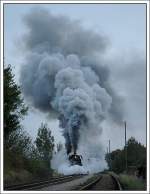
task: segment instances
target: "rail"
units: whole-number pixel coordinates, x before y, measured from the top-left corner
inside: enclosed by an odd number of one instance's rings
[[[101,180],[103,176],[103,174],[100,174],[96,176],[95,179],[88,183],[84,185],[79,188],[79,191],[88,190],[92,190],[93,187],[100,181],[101,181]],[[121,184],[120,183],[118,179],[115,175],[108,173],[114,181],[114,182],[116,186],[116,190],[122,190]]]
[[[10,191],[17,190],[37,190],[43,187],[49,186],[62,183],[70,181],[81,177],[85,175],[78,174],[80,175],[71,175],[59,177],[50,179],[51,180],[41,181],[39,182],[35,182],[24,184],[13,185],[4,187],[4,190],[12,190]]]
[[[94,180],[89,183],[86,184],[79,188],[79,191],[85,190],[89,190],[98,182],[102,179],[102,175],[99,175],[99,176],[94,179]]]
[[[117,188],[117,189],[121,191],[122,189],[122,187],[118,179],[115,175],[111,174],[109,174],[112,178],[116,184]]]

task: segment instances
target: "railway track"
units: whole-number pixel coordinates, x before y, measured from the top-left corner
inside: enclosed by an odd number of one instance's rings
[[[9,186],[4,187],[4,190],[7,191],[11,191],[22,190],[26,191],[33,190],[38,190],[42,188],[51,186],[68,182],[82,177],[86,175],[68,175],[66,176],[52,178],[49,180],[33,182],[31,183],[21,184]],[[83,185],[77,188],[77,190],[81,191],[86,190],[108,190],[106,189],[111,190],[111,188],[109,184],[111,179],[112,190],[122,190],[121,186],[117,178],[117,177],[112,174],[96,174],[94,178]],[[108,179],[108,183],[107,181]]]
[[[47,186],[58,184],[59,184],[63,183],[68,182],[81,177],[85,175],[67,175],[69,176],[65,176],[54,178],[52,178],[49,180],[34,182],[30,183],[22,184],[13,185],[4,187],[4,190],[14,191],[15,190],[37,190]]]
[[[89,182],[86,184],[82,186],[78,189],[79,191],[88,190],[100,190],[98,189],[102,190],[105,190],[106,186],[104,188],[101,184],[101,180],[104,178],[102,177],[106,175],[103,174],[99,174],[94,177],[96,178],[90,181],[92,182]],[[108,174],[111,178],[113,181],[112,181],[114,185],[113,185],[116,191],[117,190],[122,190],[122,188],[120,184],[120,183],[116,177],[117,176],[111,175],[113,174]],[[99,188],[98,186],[99,184]]]
[[[94,187],[92,186],[96,186],[94,185],[102,179],[102,175],[99,175],[99,176],[95,178],[95,179],[88,183],[79,188],[80,191],[85,190],[90,190]]]
[[[110,174],[110,175],[114,181],[116,185],[116,189],[118,190],[122,190],[122,187],[117,177],[112,174]]]

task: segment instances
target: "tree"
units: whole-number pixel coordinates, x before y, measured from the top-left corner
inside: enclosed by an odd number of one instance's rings
[[[145,146],[135,140],[136,139],[132,137],[128,140],[127,145],[128,161],[128,165],[131,166],[136,166],[145,165],[146,163],[146,148],[144,147]]]
[[[21,93],[20,87],[16,84],[14,80],[14,76],[12,72],[12,69],[10,65],[8,65],[8,66],[4,68],[4,136],[5,140],[8,140],[11,133],[17,130],[21,127],[20,124],[20,120],[27,112],[27,108],[24,103],[22,98]]]
[[[146,164],[146,148],[135,140],[136,139],[132,137],[128,140],[127,145],[127,161],[128,167],[133,167],[137,168],[141,166],[145,166]],[[118,173],[124,172],[126,168],[125,159],[125,147],[121,150],[115,150],[110,153],[111,154],[106,154],[105,159],[108,165],[109,169],[110,169]]]
[[[45,162],[48,167],[50,167],[50,160],[52,159],[52,155],[54,147],[54,137],[52,135],[50,130],[47,126],[47,125],[42,123],[40,129],[39,127],[38,132],[35,142],[40,158]]]
[[[13,152],[21,154],[27,157],[32,153],[32,140],[28,133],[25,131],[21,129],[18,130],[13,132],[12,132],[9,137],[9,150]]]
[[[124,150],[122,150],[118,149],[113,151],[109,154],[106,154],[105,159],[107,162],[109,169],[110,169],[116,172],[117,173],[123,172],[125,168],[125,157]]]

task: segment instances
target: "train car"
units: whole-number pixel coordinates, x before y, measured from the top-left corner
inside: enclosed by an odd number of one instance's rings
[[[69,155],[69,158],[68,158],[71,165],[77,165],[82,166],[82,156],[80,156],[82,155],[73,154]]]

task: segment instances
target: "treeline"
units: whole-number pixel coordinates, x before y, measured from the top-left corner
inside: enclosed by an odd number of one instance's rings
[[[144,145],[143,145],[134,139],[136,138],[131,137],[127,142],[127,145],[122,150],[118,149],[116,150],[106,154],[105,158],[107,162],[109,169],[109,170],[113,171],[117,173],[122,173],[127,171],[127,173],[131,170],[135,172],[139,169],[143,169],[145,171],[146,169],[146,149]],[[127,159],[127,170],[126,167],[126,157]],[[146,173],[147,172],[142,172],[142,173]],[[127,155],[127,157],[125,156]],[[127,151],[127,154],[126,153]]]
[[[29,181],[33,179],[37,179],[46,178],[53,175],[53,171],[51,168],[50,163],[54,149],[54,138],[52,135],[50,130],[47,125],[42,123],[37,132],[37,136],[34,143],[28,133],[24,130],[20,123],[22,118],[28,113],[28,108],[25,104],[21,92],[20,87],[16,84],[14,80],[14,76],[12,72],[12,68],[9,64],[8,66],[4,68],[4,183],[6,184],[19,183],[17,182]],[[62,144],[57,145],[57,150],[61,150]]]

